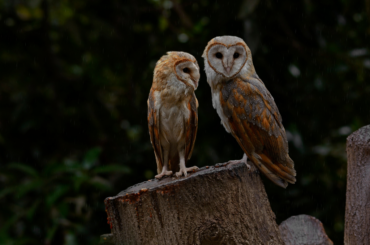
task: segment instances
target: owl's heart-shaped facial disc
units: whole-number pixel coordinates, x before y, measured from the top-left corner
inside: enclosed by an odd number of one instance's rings
[[[244,46],[241,44],[237,44],[229,46],[222,44],[218,44],[216,43],[210,47],[207,53],[207,59],[209,64],[212,68],[214,70],[218,73],[224,76],[224,77],[231,78],[238,74],[243,67],[246,62],[247,58],[247,53]]]

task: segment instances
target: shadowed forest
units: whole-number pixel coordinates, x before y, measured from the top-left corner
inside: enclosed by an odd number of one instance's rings
[[[234,138],[225,131],[212,105],[210,88],[206,81],[201,55],[208,41],[216,36],[233,35],[243,38],[251,49],[257,73],[273,96],[282,116],[289,142],[290,155],[297,171],[297,183],[284,190],[262,176],[271,205],[279,224],[292,215],[309,214],[321,220],[329,237],[337,244],[343,244],[346,182],[346,136],[370,122],[370,0],[311,1],[243,0],[228,1],[200,0],[196,1],[164,0],[87,1],[77,0],[0,0],[0,244],[50,244],[57,245],[98,244],[100,234],[110,233],[103,200],[134,184],[153,178],[156,173],[156,163],[147,128],[147,101],[156,61],[168,51],[184,51],[195,55],[201,69],[201,77],[196,95],[199,102],[199,128],[192,159],[188,165],[204,166],[241,158],[243,153]]]

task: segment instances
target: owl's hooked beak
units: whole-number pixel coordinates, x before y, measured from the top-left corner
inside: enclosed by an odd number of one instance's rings
[[[194,89],[197,89],[199,80],[200,79],[200,75],[199,73],[195,73],[195,74],[191,76],[191,80],[193,81],[194,85]]]
[[[200,78],[200,74],[197,67],[195,67],[196,71],[197,72],[192,72],[190,75],[190,79],[193,81],[194,85],[194,89],[197,89]]]
[[[227,58],[226,57],[224,58],[225,60],[223,63],[224,69],[226,70],[227,74],[231,75],[230,74],[230,72],[233,66],[233,59]]]
[[[194,89],[197,89],[198,85],[198,82],[196,81],[197,80],[191,79],[192,80],[194,85]]]

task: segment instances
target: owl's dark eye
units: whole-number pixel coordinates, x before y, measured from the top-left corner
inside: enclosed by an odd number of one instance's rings
[[[183,71],[185,73],[190,73],[190,69],[188,68],[184,68]]]
[[[222,59],[223,55],[219,52],[217,52],[215,56],[219,59]]]
[[[234,53],[233,58],[234,56],[234,60],[235,59],[239,57],[239,53]]]

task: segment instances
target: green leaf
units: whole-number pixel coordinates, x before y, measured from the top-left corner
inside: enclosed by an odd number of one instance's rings
[[[12,193],[16,190],[17,187],[9,187],[7,188],[6,188],[0,191],[0,199],[7,195],[7,194]]]
[[[98,176],[96,176],[90,180],[89,183],[98,189],[103,190],[109,190],[111,187],[111,183],[105,179]]]
[[[56,200],[66,193],[69,189],[69,186],[59,186],[58,188],[47,196],[46,203],[48,207],[49,207],[54,204]]]
[[[162,31],[166,30],[168,26],[168,22],[167,19],[161,16],[160,18],[159,16],[159,29]]]
[[[84,169],[83,168],[80,164],[75,163],[77,164],[70,165],[66,165],[54,166],[53,167],[48,169],[48,170],[44,172],[49,175],[49,174],[56,175],[54,174],[69,173],[75,173]]]
[[[23,216],[23,212],[18,212],[11,216],[12,217],[5,222],[5,223],[0,226],[0,233],[6,232],[12,225],[16,223],[16,221],[22,217]]]
[[[90,177],[85,175],[83,175],[75,177],[72,179],[73,181],[75,191],[78,191],[80,187],[84,182],[88,182],[90,179]]]
[[[17,187],[17,194],[16,196],[18,199],[22,197],[27,193],[31,191],[39,191],[40,187],[41,186],[45,183],[44,182],[40,180],[34,180],[34,181],[23,183]]]
[[[70,206],[70,204],[69,200],[65,200],[64,202],[60,202],[57,207],[60,215],[61,216],[65,218],[66,218],[71,214],[69,204]]]
[[[83,160],[82,165],[85,169],[89,169],[95,165],[101,152],[101,148],[100,150],[99,146],[88,151],[85,155]]]
[[[39,200],[37,200],[28,210],[26,216],[29,220],[32,219],[33,215],[34,215],[35,211],[39,205],[41,201]]]
[[[47,234],[46,240],[47,242],[51,242],[52,238],[53,238],[56,231],[58,227],[58,223],[56,221],[53,226],[51,227],[53,228],[48,229]]]
[[[36,177],[38,176],[38,172],[34,169],[28,165],[17,163],[12,163],[7,166],[12,169],[16,169],[21,171],[25,173],[33,176]]]

